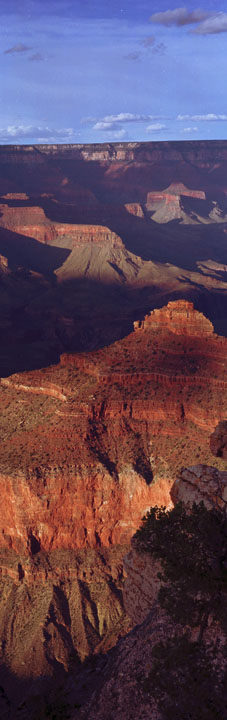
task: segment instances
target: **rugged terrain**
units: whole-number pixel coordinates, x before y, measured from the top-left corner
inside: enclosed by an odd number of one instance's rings
[[[159,503],[168,506],[171,502],[170,491],[177,469],[183,464],[199,461],[209,464],[211,456],[207,434],[226,416],[227,393],[226,339],[214,334],[212,324],[188,302],[183,300],[169,303],[165,308],[151,312],[143,322],[136,322],[134,332],[111,346],[86,354],[62,355],[60,363],[45,369],[14,375],[2,379],[0,387],[1,404],[3,412],[1,423],[1,490],[5,513],[0,516],[2,546],[33,554],[39,550],[68,549],[128,543],[144,512],[153,504]],[[216,458],[218,468],[222,459]]]
[[[226,415],[226,339],[215,334],[211,323],[186,300],[170,302],[165,308],[153,311],[142,321],[136,321],[130,335],[108,347],[89,353],[62,354],[59,364],[44,369],[15,374],[1,380],[1,457],[0,468],[2,508],[0,512],[2,573],[1,578],[1,605],[3,685],[10,694],[13,672],[25,682],[28,675],[38,682],[47,683],[52,676],[62,678],[69,669],[79,672],[80,663],[89,653],[107,650],[129,627],[131,622],[124,609],[122,591],[124,574],[123,559],[132,535],[138,527],[145,512],[154,504],[172,506],[171,488],[181,465],[200,462],[222,468],[222,458],[220,452],[212,459],[208,434]]]
[[[227,228],[226,183],[227,143],[209,143],[136,143],[99,146],[48,146],[0,147],[0,254],[1,346],[0,359],[1,439],[0,472],[1,495],[0,522],[1,581],[1,711],[3,720],[12,720],[54,718],[62,711],[53,704],[57,686],[70,670],[68,692],[74,704],[84,702],[87,689],[96,686],[95,667],[104,672],[105,656],[80,667],[90,653],[106,652],[133,624],[123,605],[123,556],[128,552],[130,540],[151,504],[172,506],[171,488],[182,466],[215,465],[215,472],[221,472],[224,441],[214,437],[215,461],[210,451],[209,434],[226,416],[227,401],[226,346],[226,234]],[[137,631],[133,631],[124,648],[130,648]],[[75,673],[79,689],[75,698]]]
[[[158,593],[161,585],[159,576],[161,564],[148,553],[143,553],[138,546],[138,539],[135,535],[132,540],[130,553],[125,557],[125,565],[127,576],[124,587],[124,600],[126,609],[133,621],[134,628],[126,637],[121,639],[113,650],[107,654],[105,667],[100,669],[100,676],[98,688],[92,692],[91,698],[79,712],[70,714],[74,720],[88,717],[94,720],[114,719],[116,713],[120,719],[132,720],[136,717],[142,720],[161,720],[163,716],[154,697],[153,690],[149,676],[158,655],[153,655],[154,645],[166,642],[167,638],[181,637],[182,629],[163,609],[158,602]],[[222,508],[226,507],[227,489],[227,474],[226,470],[219,472],[213,467],[207,467],[203,465],[196,465],[182,470],[173,486],[172,495],[174,502],[182,501],[190,511],[193,503],[199,504],[202,500],[208,509],[216,507]],[[216,645],[215,659],[217,664],[223,659],[219,653],[224,641],[222,627],[211,615],[203,635],[203,642],[208,651],[213,641]],[[176,698],[176,708],[179,716],[179,705],[182,701],[182,684],[184,687],[184,669],[182,661],[180,668],[172,668],[174,677],[174,670],[179,672],[179,683]],[[168,686],[168,673],[174,657],[170,655],[169,662],[165,664],[166,674],[160,686],[160,690]],[[220,424],[215,434],[214,442],[218,436],[223,447],[223,430],[226,434],[227,422]],[[207,712],[207,707],[203,706],[203,675],[201,671],[201,700],[202,712]],[[198,626],[192,629],[192,640],[196,641],[199,634]],[[193,668],[191,668],[190,687],[194,684]],[[225,676],[226,662],[225,657],[225,666],[219,669]],[[71,698],[68,685],[68,699]],[[209,708],[207,717],[213,717],[213,713],[209,715]]]
[[[226,334],[226,238],[227,220],[226,181],[227,147],[226,142],[186,143],[135,143],[100,146],[20,146],[0,148],[0,271],[1,327],[4,334],[4,348],[1,353],[0,370],[2,376],[20,370],[37,368],[57,360],[64,350],[90,350],[113,342],[131,332],[133,319],[142,319],[151,308],[164,306],[168,300],[185,297],[209,317],[220,334]]]

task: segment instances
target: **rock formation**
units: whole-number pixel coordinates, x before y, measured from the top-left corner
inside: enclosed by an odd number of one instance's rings
[[[210,440],[210,444],[211,452],[216,456],[221,457],[225,460],[227,460],[227,420],[219,423],[213,434],[211,436]]]
[[[207,435],[226,414],[226,339],[214,335],[211,323],[189,303],[178,300],[159,311],[155,311],[127,338],[88,356],[83,354],[63,355],[59,365],[2,379],[0,389],[4,420],[0,469],[4,514],[0,517],[2,546],[30,553],[33,547],[46,551],[63,548],[107,546],[118,543],[128,543],[150,505],[171,505],[170,491],[177,469],[198,457],[205,463],[211,459]],[[200,437],[199,449],[197,442],[198,429]],[[216,465],[220,467],[220,460],[217,456]]]
[[[87,225],[67,223],[53,223],[46,215],[42,207],[33,207],[27,202],[27,206],[17,207],[13,207],[4,204],[0,204],[0,228],[12,231],[22,236],[33,238],[44,244],[53,244],[62,238],[68,238],[72,243],[72,247],[82,244],[96,243],[102,245],[114,247],[122,247],[122,241],[105,226]]]
[[[146,681],[154,664],[153,648],[157,643],[166,642],[167,638],[176,637],[176,631],[181,638],[182,630],[161,608],[157,601],[160,584],[159,574],[161,565],[148,554],[138,551],[135,536],[132,540],[130,553],[124,558],[127,577],[124,587],[124,596],[125,606],[133,621],[134,628],[126,637],[121,639],[115,648],[107,656],[104,676],[100,675],[98,690],[93,690],[91,698],[82,708],[78,716],[81,720],[89,716],[93,720],[105,720],[116,712],[120,720],[130,720],[136,716],[142,720],[159,719],[163,717],[153,697],[152,689]],[[173,502],[180,500],[188,506],[192,507],[193,502],[198,503],[202,500],[208,508],[215,507],[217,499],[220,508],[226,503],[227,491],[227,472],[218,472],[215,468],[198,465],[197,467],[183,469],[173,488]],[[204,631],[203,642],[208,651],[212,642],[216,641],[216,661],[224,660],[219,654],[218,643],[223,644],[223,632],[215,619],[210,616],[209,622]],[[216,428],[216,435],[222,431],[223,422]],[[192,635],[196,640],[196,628],[193,628]],[[181,671],[181,683],[184,677],[184,667]],[[220,673],[226,669],[219,666]],[[177,701],[180,702],[180,694]]]
[[[111,346],[89,353],[64,354],[59,364],[40,370],[15,374],[2,380],[0,385],[1,407],[1,450],[0,473],[2,508],[0,512],[2,571],[2,598],[7,597],[7,613],[2,605],[2,624],[5,638],[1,661],[18,674],[20,662],[23,673],[28,666],[34,675],[36,667],[47,676],[69,669],[71,652],[76,663],[89,652],[110,647],[128,627],[129,620],[123,613],[122,595],[123,561],[130,539],[150,506],[156,504],[171,507],[171,487],[180,467],[198,463],[198,457],[204,464],[212,462],[206,428],[213,431],[219,420],[224,420],[226,409],[226,340],[214,334],[210,323],[188,303],[180,301],[152,314],[142,327]],[[139,591],[132,589],[131,602],[140,621],[145,617],[151,593],[156,591],[152,580],[143,590],[148,599],[141,605]],[[24,606],[28,620],[25,646],[18,633],[24,617]],[[148,573],[142,560],[134,571],[135,588],[138,573]],[[221,469],[222,458],[218,456],[213,460],[217,469]],[[81,608],[75,621],[75,604]],[[42,596],[42,615],[38,608]],[[30,628],[31,612],[34,628]]]
[[[179,335],[188,335],[190,338],[196,336],[202,338],[212,334],[214,330],[212,323],[200,313],[195,313],[194,310],[193,303],[187,301],[183,299],[176,302],[169,302],[166,308],[155,310],[145,317],[144,321],[138,321],[134,323],[134,330],[148,330],[154,328],[165,329],[170,331]]]
[[[11,671],[21,678],[46,676],[58,673],[62,676],[73,665],[77,671],[81,661],[91,652],[105,651],[114,644],[119,636],[127,631],[131,623],[124,610],[122,595],[123,578],[122,569],[122,556],[125,551],[125,547],[117,547],[112,552],[103,550],[82,552],[71,552],[60,550],[47,555],[38,553],[34,560],[17,553],[1,553],[1,573],[0,577],[1,595],[0,606],[1,636],[4,640],[1,650],[1,665],[6,664]]]
[[[5,257],[8,267],[4,274],[0,287],[1,314],[5,329],[4,350],[0,359],[0,375],[8,375],[21,370],[38,368],[57,361],[61,352],[96,349],[129,334],[134,319],[141,320],[149,309],[160,308],[169,301],[185,297],[207,316],[219,334],[226,334],[226,194],[226,143],[123,143],[90,146],[76,145],[48,146],[17,146],[0,149],[0,254]]]
[[[130,626],[131,621],[122,608],[123,557],[144,513],[154,504],[172,507],[171,487],[182,466],[189,468],[214,464],[216,468],[193,475],[197,495],[204,484],[203,472],[207,473],[215,495],[225,449],[226,387],[226,268],[226,142],[209,143],[136,143],[100,145],[0,147],[0,249],[1,355],[0,359],[1,437],[0,479],[2,503],[0,511],[1,587],[0,611],[3,672],[0,691],[0,715],[6,720],[14,720],[26,710],[17,705],[31,691],[31,706],[28,716],[36,720],[46,713],[33,703],[50,676],[60,681],[71,668],[68,691],[79,705],[80,697],[75,695],[75,671],[84,703],[84,678],[95,688],[93,667],[79,665],[89,652],[107,651]],[[162,616],[153,609],[152,624],[146,616],[157,589],[156,580],[145,580],[150,571],[146,561],[128,555],[126,571],[134,577],[126,600],[134,622],[144,622],[150,638],[148,644],[136,629],[121,646],[125,661],[118,665],[118,649],[112,650],[116,671],[129,673],[123,695],[138,718],[146,715],[136,676],[130,669],[134,657],[149,668],[150,641],[164,633]],[[97,712],[112,714],[111,698],[101,692]],[[213,464],[208,437],[220,420],[223,427],[210,443],[217,450]],[[112,660],[107,660],[106,679],[115,693],[114,681],[109,676]],[[12,685],[16,694],[10,711],[6,708]],[[119,720],[120,716],[122,689],[119,685]],[[93,707],[84,716],[95,717]],[[154,617],[159,628],[154,636]]]
[[[206,193],[202,190],[196,190],[188,188],[182,183],[171,183],[169,187],[159,192],[150,191],[147,195],[146,209],[148,213],[152,213],[152,220],[159,223],[167,223],[174,220],[179,220],[186,224],[195,224],[205,221],[204,215],[208,214],[207,213]],[[209,207],[208,216],[209,219],[215,221],[226,221],[227,216],[222,213],[217,203],[213,202],[213,207]],[[184,199],[186,198],[191,199],[191,202]]]
[[[198,503],[202,500],[208,509],[214,507],[223,509],[227,503],[227,472],[222,472],[211,466],[198,465],[187,468],[183,468],[180,475],[176,480],[171,491],[171,495],[174,505],[181,500],[187,506],[191,507],[194,502]]]

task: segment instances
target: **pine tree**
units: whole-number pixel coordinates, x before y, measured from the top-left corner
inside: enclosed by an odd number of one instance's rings
[[[226,668],[227,650],[227,520],[225,509],[214,508],[209,511],[202,502],[198,505],[194,503],[189,512],[183,504],[179,503],[170,512],[162,508],[153,507],[143,520],[142,525],[135,535],[135,546],[138,552],[151,554],[156,559],[160,560],[161,570],[159,574],[161,585],[158,598],[161,606],[182,630],[153,649],[153,667],[148,677],[144,682],[144,689],[154,695],[165,720],[227,720],[227,672]],[[218,641],[209,644],[209,648],[204,640],[208,622],[216,623],[224,642],[221,649]],[[192,640],[193,627],[198,629],[196,642]]]

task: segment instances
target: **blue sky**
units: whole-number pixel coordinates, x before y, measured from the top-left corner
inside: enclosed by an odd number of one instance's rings
[[[120,141],[215,139],[227,139],[227,107],[226,88],[227,66],[227,5],[221,0],[208,0],[186,5],[169,0],[11,0],[0,0],[1,75],[0,88],[0,144],[69,142],[76,143]]]

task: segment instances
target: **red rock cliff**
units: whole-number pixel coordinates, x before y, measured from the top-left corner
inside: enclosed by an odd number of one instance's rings
[[[198,456],[203,463],[212,464],[207,435],[226,414],[226,340],[213,335],[211,324],[186,301],[179,301],[149,315],[142,327],[123,340],[90,355],[64,355],[60,365],[43,370],[12,376],[4,380],[0,387],[1,401],[5,416],[0,472],[4,513],[0,514],[2,546],[33,552],[34,547],[41,549],[87,547],[128,542],[145,511],[153,504],[171,504],[170,491],[177,470],[182,465],[196,464]],[[220,461],[218,457],[215,464],[219,467]]]

